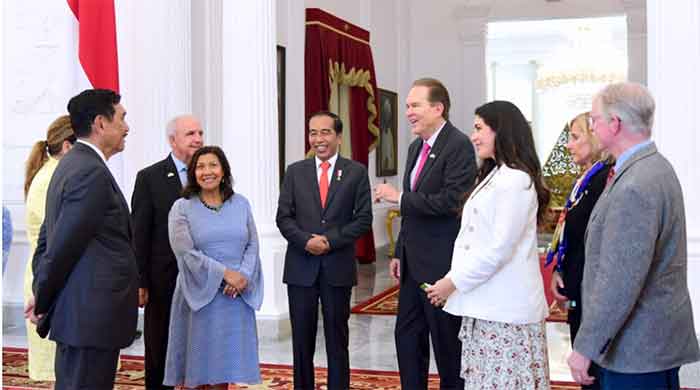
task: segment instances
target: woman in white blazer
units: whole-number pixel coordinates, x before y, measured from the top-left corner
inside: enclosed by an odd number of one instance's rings
[[[494,101],[477,108],[471,139],[482,162],[476,184],[467,197],[462,211],[461,228],[455,243],[450,271],[427,290],[428,297],[434,305],[444,305],[444,311],[463,317],[460,339],[462,343],[461,375],[465,380],[465,389],[497,388],[502,389],[550,389],[546,339],[545,319],[548,314],[538,260],[536,227],[544,214],[549,198],[549,193],[544,186],[530,126],[518,108],[510,102]]]

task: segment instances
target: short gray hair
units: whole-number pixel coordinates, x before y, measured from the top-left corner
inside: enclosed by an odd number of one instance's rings
[[[602,113],[609,119],[611,115],[616,116],[624,123],[625,128],[634,133],[650,133],[653,126],[655,106],[654,100],[651,94],[647,88],[641,84],[630,82],[623,82],[608,85],[596,94],[595,98],[600,102]]]
[[[168,138],[175,135],[175,134],[177,127],[177,122],[181,119],[188,118],[192,118],[197,119],[191,114],[182,114],[172,118],[172,119],[167,122],[166,127],[166,138]]]

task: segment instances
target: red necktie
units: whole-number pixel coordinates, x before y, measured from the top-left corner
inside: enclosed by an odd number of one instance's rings
[[[323,208],[325,208],[328,191],[329,186],[328,177],[328,170],[331,164],[327,161],[325,161],[320,164],[322,171],[319,181],[319,185],[321,204]]]
[[[424,142],[423,145],[420,157],[419,164],[416,170],[416,173],[414,177],[413,182],[411,186],[412,191],[415,191],[416,185],[417,182],[421,172],[427,160],[428,154],[431,148],[431,146],[426,142]]]

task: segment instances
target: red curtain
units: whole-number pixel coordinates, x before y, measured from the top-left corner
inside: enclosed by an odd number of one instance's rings
[[[352,69],[368,71],[370,75],[367,85],[350,88],[350,108],[352,159],[367,166],[369,153],[375,146],[378,133],[378,110],[376,78],[369,39],[369,32],[316,8],[308,8],[306,12],[305,82],[305,110],[307,119],[312,113],[321,110],[328,110],[331,93],[330,80],[330,71],[331,63],[340,63],[348,72]],[[356,242],[356,256],[361,263],[372,263],[376,258],[372,230]],[[306,134],[306,151],[308,152],[310,148]]]

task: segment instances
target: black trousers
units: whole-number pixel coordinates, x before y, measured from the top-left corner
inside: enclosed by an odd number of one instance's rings
[[[416,281],[410,273],[408,267],[402,267],[402,282],[399,295],[399,305],[395,331],[395,337],[400,375],[402,389],[420,390],[427,389],[430,353],[428,340],[432,340],[436,363],[440,379],[440,389],[464,390],[464,380],[460,377],[461,345],[458,335],[461,325],[461,317],[454,316],[432,305],[427,298],[426,294],[419,286],[423,281]]]
[[[55,365],[56,381],[55,390],[109,390],[113,389],[119,354],[119,349],[102,349],[82,347],[75,347],[57,342]]]
[[[580,327],[582,315],[582,308],[580,304],[581,300],[579,299],[576,307],[569,309],[568,314],[568,321],[570,328],[570,335],[572,346],[573,346],[574,341]],[[595,362],[591,362],[591,365],[588,371],[589,375],[594,376],[596,379],[592,385],[581,385],[582,390],[597,390],[601,389],[600,384],[600,367]]]
[[[328,366],[328,390],[349,390],[350,375],[348,345],[349,335],[348,323],[350,312],[351,286],[331,286],[326,282],[322,271],[314,285],[309,287],[288,285],[288,294],[292,332],[294,384],[294,390],[311,390],[315,389],[313,357],[315,351],[318,320],[318,305],[320,300],[323,319],[323,324]]]
[[[144,328],[145,364],[145,385],[147,390],[155,390],[172,389],[173,387],[163,385],[168,338],[172,296],[172,292],[168,295],[160,296],[151,292],[148,303],[145,307]]]

